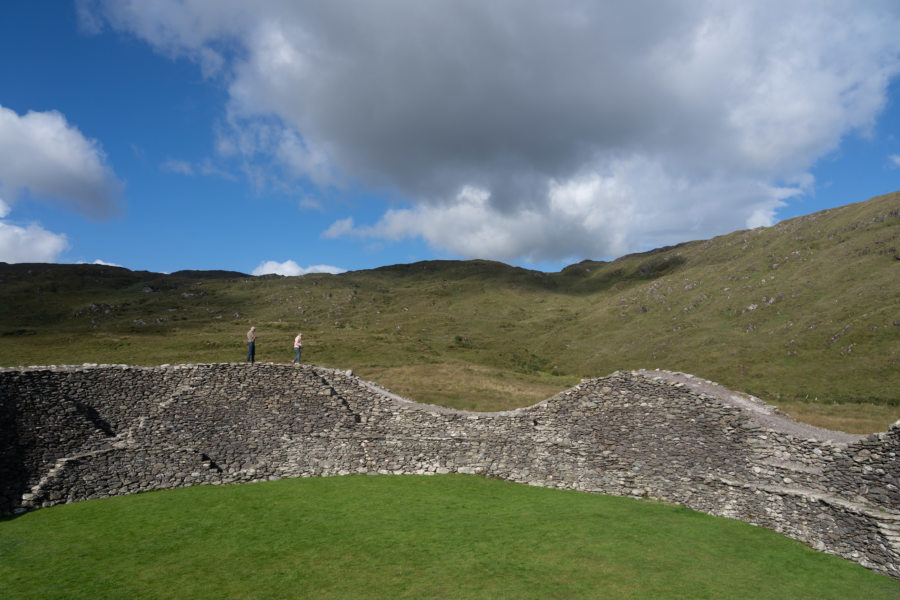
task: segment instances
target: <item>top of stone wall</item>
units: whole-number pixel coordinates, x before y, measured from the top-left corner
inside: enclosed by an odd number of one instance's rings
[[[311,365],[307,365],[317,373],[328,376],[345,376],[351,378],[355,383],[408,408],[414,408],[436,414],[466,414],[484,416],[517,415],[541,408],[545,405],[574,394],[598,382],[626,374],[635,377],[641,377],[698,395],[741,410],[754,423],[763,428],[805,439],[811,439],[839,445],[851,444],[867,438],[874,441],[880,439],[895,429],[900,430],[900,419],[891,425],[887,432],[875,433],[870,435],[854,434],[817,427],[796,421],[779,409],[751,395],[734,391],[714,382],[689,374],[658,369],[652,370],[641,369],[624,373],[617,371],[605,377],[590,380],[586,379],[575,386],[531,406],[496,412],[472,412],[418,402],[391,392],[374,382],[366,381],[354,376],[352,370],[341,370]],[[12,367],[0,367],[0,373],[51,372],[82,372],[94,370],[179,371],[201,368],[225,367],[248,368],[287,367],[281,363],[262,362],[249,365],[244,362],[232,363],[191,363],[144,366],[122,364],[88,363],[65,365],[36,365]]]

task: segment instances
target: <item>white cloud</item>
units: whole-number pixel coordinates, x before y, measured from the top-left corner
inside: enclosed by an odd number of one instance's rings
[[[236,181],[237,178],[231,173],[214,164],[212,160],[206,157],[198,166],[199,172],[205,176],[215,176],[230,181]]]
[[[324,237],[347,235],[388,240],[418,235],[436,247],[463,256],[539,260],[568,256],[602,257],[773,222],[778,206],[811,189],[809,170],[848,136],[868,132],[886,104],[888,86],[900,71],[900,6],[892,0],[818,2],[769,0],[741,3],[707,1],[647,0],[625,3],[461,0],[447,3],[375,2],[284,3],[190,0],[149,3],[95,1],[80,4],[85,26],[111,26],[139,36],[167,55],[187,56],[228,82],[227,118],[217,133],[219,151],[246,160],[246,174],[263,186],[278,164],[283,176],[301,178],[320,186],[359,184],[389,191],[410,204],[387,212],[373,225],[357,225],[351,218],[335,222]]]
[[[801,192],[801,187],[761,187],[756,180],[732,181],[711,179],[691,185],[675,180],[655,163],[636,160],[617,162],[610,174],[588,173],[579,177],[549,184],[546,204],[538,203],[527,209],[501,211],[490,203],[490,194],[486,190],[467,186],[460,190],[454,201],[443,205],[425,204],[408,209],[389,210],[375,226],[356,226],[352,218],[336,221],[323,235],[327,237],[350,237],[395,240],[419,235],[436,248],[463,257],[489,257],[501,260],[524,259],[531,263],[591,256],[611,257],[646,248],[642,240],[654,240],[654,247],[700,238],[704,231],[729,229],[734,222],[741,229],[773,224],[775,210],[788,198]],[[715,203],[726,193],[745,200],[734,214],[725,215],[715,210]],[[654,207],[652,199],[664,197],[682,209],[677,215]]]
[[[161,169],[165,171],[190,176],[194,176],[194,170],[192,166],[188,161],[169,158],[161,164]]]
[[[288,260],[281,263],[274,261],[264,261],[258,267],[253,270],[252,275],[256,275],[275,274],[289,276],[297,276],[315,273],[321,273],[338,274],[346,271],[340,268],[328,265],[315,265],[304,268],[300,266],[292,260]]]
[[[232,181],[236,181],[236,176],[216,165],[213,160],[207,157],[195,164],[188,161],[178,159],[168,158],[161,164],[160,168],[164,171],[189,176],[193,176],[199,174],[205,176],[213,176]]]
[[[325,231],[320,235],[324,238],[329,239],[333,239],[349,235],[353,235],[355,231],[355,225],[353,217],[347,217],[347,218],[336,221]]]
[[[334,178],[331,172],[331,164],[324,152],[320,149],[309,147],[294,131],[284,130],[277,145],[276,156],[295,174],[309,177],[316,185],[325,186],[334,183]]]
[[[319,199],[306,195],[298,200],[298,205],[301,210],[315,210],[320,212],[324,210],[322,203]]]
[[[90,264],[108,266],[118,267],[122,267],[122,265],[114,263],[104,261],[99,259],[95,259],[92,263],[87,263],[84,261],[77,261],[76,264]]]
[[[0,261],[11,263],[34,262],[56,262],[59,256],[69,245],[65,235],[53,233],[33,224],[23,227],[0,221]]]
[[[889,159],[894,166],[899,167],[900,167],[900,155],[896,155],[891,155],[890,154]]]
[[[23,262],[55,262],[59,256],[69,245],[65,235],[52,233],[34,224],[23,228],[0,220],[0,262],[16,263]],[[0,198],[0,219],[4,219],[10,213],[10,208],[2,198]]]
[[[29,112],[23,116],[0,105],[0,191],[4,191],[8,198],[14,198],[27,188],[35,197],[55,199],[89,217],[97,219],[107,217],[115,213],[122,186],[105,162],[105,156],[96,140],[87,139],[58,112]]]

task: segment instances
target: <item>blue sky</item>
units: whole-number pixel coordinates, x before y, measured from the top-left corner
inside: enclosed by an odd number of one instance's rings
[[[552,272],[584,258],[601,259],[760,225],[900,190],[900,6],[895,2],[755,2],[733,7],[706,1],[632,2],[627,7],[580,1],[550,2],[287,2],[86,0],[77,2],[7,2],[0,4],[0,262],[105,262],[137,270],[224,269],[251,273],[355,270],[435,258],[486,258]]]

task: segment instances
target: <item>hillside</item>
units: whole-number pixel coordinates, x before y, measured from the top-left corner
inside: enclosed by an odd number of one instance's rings
[[[251,323],[260,330],[257,360],[289,362],[292,337],[301,329],[305,336],[304,361],[353,371],[416,400],[475,410],[495,410],[531,404],[588,377],[601,376],[620,369],[657,368],[689,372],[763,398],[814,424],[860,431],[882,430],[900,416],[900,192],[759,228],[622,257],[612,262],[585,261],[555,273],[542,273],[486,261],[432,261],[333,275],[251,277],[240,273],[184,271],[167,275],[94,265],[0,264],[0,365],[26,364],[236,362],[245,357],[244,333]]]

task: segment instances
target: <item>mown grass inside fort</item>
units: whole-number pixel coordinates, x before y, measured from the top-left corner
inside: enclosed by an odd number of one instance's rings
[[[289,480],[234,486],[205,486],[83,502],[40,510],[0,522],[0,598],[537,598],[900,598],[900,583],[845,560],[820,553],[769,530],[668,505],[590,494],[537,488],[472,476],[366,476]]]

